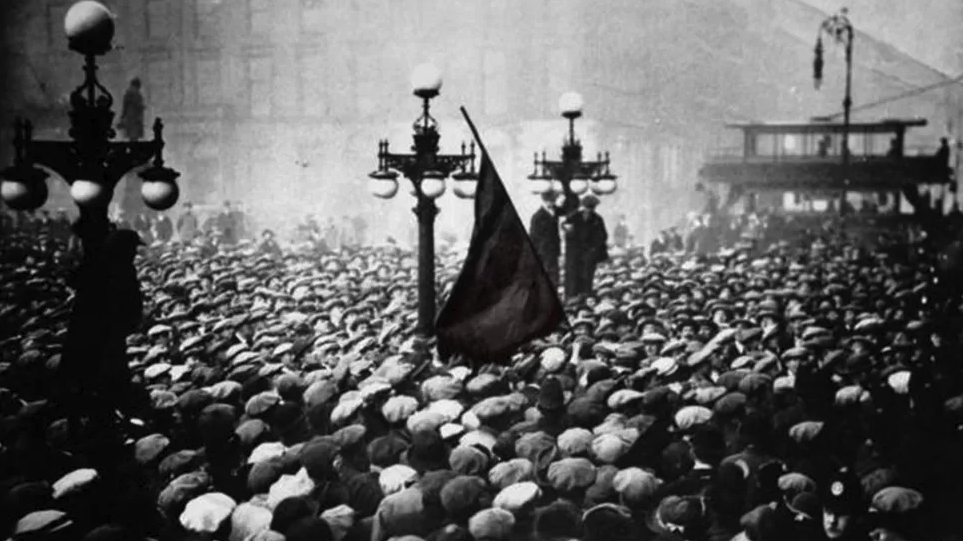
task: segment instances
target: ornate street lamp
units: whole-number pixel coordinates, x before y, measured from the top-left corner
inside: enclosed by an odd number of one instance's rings
[[[157,210],[166,210],[176,202],[178,195],[177,179],[179,173],[165,166],[163,158],[163,123],[157,118],[153,126],[154,140],[139,142],[115,142],[113,125],[113,96],[96,78],[96,57],[111,51],[114,32],[113,16],[107,8],[98,2],[86,0],[74,4],[65,16],[65,31],[70,49],[83,55],[85,79],[70,95],[70,141],[33,140],[33,127],[29,121],[17,118],[14,124],[14,164],[0,172],[3,180],[0,191],[5,202],[14,210],[32,210],[44,205],[48,192],[45,180],[48,175],[39,165],[57,171],[70,185],[70,194],[81,210],[76,229],[86,250],[95,250],[107,235],[109,222],[107,211],[115,187],[126,174],[133,169],[150,164],[138,173],[142,181],[142,196],[148,206]]]
[[[419,225],[419,269],[418,274],[419,332],[427,337],[434,334],[435,304],[435,283],[434,222],[439,210],[435,202],[446,190],[445,179],[451,176],[454,184],[453,190],[457,196],[466,199],[474,197],[476,181],[474,141],[468,148],[463,142],[460,154],[438,154],[440,136],[436,121],[430,116],[430,100],[438,95],[442,84],[441,71],[429,64],[423,64],[414,70],[411,80],[414,95],[422,99],[423,112],[413,125],[413,154],[398,154],[389,152],[388,140],[378,141],[378,168],[370,174],[370,192],[378,198],[391,199],[398,191],[398,179],[399,173],[411,181],[413,194],[417,202],[413,211],[417,217]]]
[[[609,153],[599,152],[595,161],[582,160],[582,145],[575,135],[575,120],[581,116],[584,102],[581,95],[575,92],[569,92],[562,95],[559,100],[559,108],[562,116],[569,120],[569,131],[567,139],[563,143],[560,160],[548,160],[544,150],[540,156],[536,151],[533,162],[533,172],[529,176],[531,190],[536,193],[554,192],[564,196],[562,207],[563,214],[575,210],[578,206],[578,198],[590,190],[597,195],[610,194],[617,190],[616,176],[611,173]]]
[[[596,161],[582,160],[582,145],[575,135],[575,120],[581,116],[584,102],[581,95],[575,92],[569,92],[562,95],[559,100],[560,114],[569,121],[568,137],[563,142],[560,160],[548,160],[544,150],[540,156],[535,152],[532,174],[528,176],[531,190],[539,194],[551,193],[564,197],[558,212],[563,216],[578,210],[580,196],[590,191],[597,195],[613,194],[617,190],[616,176],[611,173],[609,153],[598,153]],[[565,274],[574,274],[574,259],[566,257]],[[563,236],[562,241],[563,251],[570,250]]]
[[[70,192],[80,211],[74,230],[83,243],[83,259],[79,269],[72,315],[62,354],[62,367],[71,367],[68,372],[95,362],[91,369],[109,371],[126,366],[126,328],[137,323],[117,319],[135,315],[136,300],[131,293],[115,293],[112,288],[124,280],[116,281],[115,265],[125,265],[127,237],[122,237],[113,245],[108,245],[110,227],[108,207],[116,186],[127,173],[136,168],[142,181],[142,195],[146,205],[158,210],[169,209],[179,197],[176,181],[179,173],[163,165],[163,123],[158,118],[153,125],[154,140],[139,142],[114,142],[112,95],[96,78],[96,57],[110,52],[115,29],[113,16],[104,5],[93,1],[80,1],[68,10],[64,23],[70,49],[84,56],[84,82],[70,94],[70,141],[34,140],[31,122],[17,118],[14,128],[14,164],[1,172],[0,195],[13,210],[31,210],[42,206],[47,197],[46,173],[40,166],[55,171],[70,184]],[[107,407],[117,407],[116,401],[123,390],[112,387],[121,381],[113,378],[109,389],[83,387],[90,382],[75,382],[78,402],[72,405],[71,426],[79,431],[81,414],[105,415]],[[100,400],[101,406],[94,406],[87,399]],[[99,419],[111,424],[113,419]],[[123,375],[111,372],[110,377]]]

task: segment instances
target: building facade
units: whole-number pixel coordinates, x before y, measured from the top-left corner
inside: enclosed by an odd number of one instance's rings
[[[539,203],[525,188],[533,151],[559,152],[566,127],[555,107],[564,91],[577,90],[586,98],[585,116],[577,127],[587,155],[610,150],[620,189],[600,207],[611,223],[622,213],[639,240],[647,239],[698,205],[696,172],[707,149],[725,143],[723,121],[778,117],[798,118],[837,110],[842,97],[837,57],[828,57],[825,90],[817,93],[811,88],[811,43],[798,38],[798,28],[816,29],[819,13],[801,12],[788,17],[777,0],[728,0],[721,2],[607,0],[603,8],[588,0],[423,0],[404,2],[385,0],[127,0],[106,3],[117,15],[117,49],[102,58],[101,77],[119,100],[130,77],[142,78],[149,119],[164,117],[171,165],[183,172],[182,201],[217,205],[223,200],[242,201],[261,226],[286,229],[308,214],[338,220],[347,212],[364,214],[376,241],[391,233],[402,241],[415,226],[408,196],[382,203],[366,192],[366,174],[376,166],[376,140],[388,136],[395,150],[407,149],[419,105],[410,92],[407,79],[413,66],[429,60],[442,68],[446,83],[432,110],[441,125],[443,151],[452,151],[469,135],[457,109],[462,105],[471,113],[520,211],[527,216]],[[0,111],[2,126],[9,126],[13,115],[25,110],[39,116],[37,137],[64,137],[63,97],[81,80],[81,60],[67,49],[61,26],[70,0],[11,0],[5,30],[6,102]],[[857,103],[904,88],[887,73],[913,63],[902,56],[894,68],[860,64],[857,70]],[[440,204],[439,229],[467,239],[472,206],[447,194]],[[898,106],[931,118],[946,99],[929,97]],[[938,81],[938,74],[914,71],[912,85]],[[10,161],[9,130],[4,130],[0,159]],[[52,204],[64,205],[63,192],[55,189]]]

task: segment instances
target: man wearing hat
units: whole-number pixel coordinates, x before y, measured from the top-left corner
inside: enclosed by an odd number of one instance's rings
[[[566,273],[565,294],[569,297],[591,294],[595,271],[598,264],[608,260],[607,242],[608,236],[604,221],[595,211],[600,199],[590,194],[583,197],[579,209],[565,219],[563,226],[566,232],[567,247],[565,257]]]
[[[542,194],[542,205],[532,216],[530,228],[530,235],[535,249],[545,269],[555,285],[559,283],[559,259],[561,251],[561,243],[559,233],[558,209],[556,207],[557,192],[549,191]]]
[[[262,239],[259,245],[259,253],[275,258],[281,258],[283,255],[282,251],[275,238],[274,230],[269,229],[262,230]]]
[[[862,487],[859,477],[848,468],[841,468],[830,477],[827,484],[822,487],[821,500],[823,504],[823,527],[826,537],[831,540],[845,541],[850,540],[863,539],[867,537],[864,526],[860,521],[865,513],[867,507],[863,501]]]
[[[193,212],[193,205],[190,201],[184,203],[184,212],[178,217],[176,227],[179,238],[182,243],[188,244],[192,243],[198,232],[198,220],[196,216]]]

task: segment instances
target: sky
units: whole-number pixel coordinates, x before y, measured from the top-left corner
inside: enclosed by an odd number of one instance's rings
[[[801,0],[831,14],[846,6],[849,10],[851,21],[856,28],[889,43],[950,76],[963,75],[963,2],[959,0]]]

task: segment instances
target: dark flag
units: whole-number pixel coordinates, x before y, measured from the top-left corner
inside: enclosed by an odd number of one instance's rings
[[[439,352],[443,356],[460,354],[479,363],[503,362],[520,345],[553,332],[565,318],[563,307],[556,290],[536,252],[523,224],[466,111],[461,108],[481,151],[481,163],[475,198],[475,221],[468,253],[456,282],[436,321],[436,330]]]

